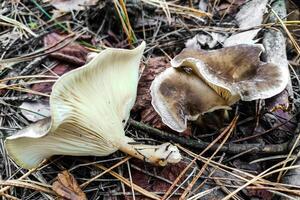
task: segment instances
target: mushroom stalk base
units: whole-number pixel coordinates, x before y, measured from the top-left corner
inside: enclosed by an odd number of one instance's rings
[[[159,145],[148,145],[142,144],[137,142],[131,138],[127,137],[125,137],[120,145],[119,150],[128,154],[134,157],[156,165],[164,166],[169,163],[177,163],[181,160],[181,156],[179,152],[178,148],[170,143],[166,143]]]

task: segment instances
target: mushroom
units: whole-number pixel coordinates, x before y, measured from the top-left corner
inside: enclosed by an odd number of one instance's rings
[[[180,132],[186,130],[186,121],[183,123],[176,120],[174,116],[181,119],[196,120],[198,115],[192,117],[185,110],[187,106],[192,110],[201,107],[206,109],[200,111],[196,109],[196,112],[201,114],[224,107],[227,109],[239,100],[248,101],[259,99],[265,99],[274,96],[284,90],[288,82],[289,71],[284,68],[281,68],[275,64],[262,62],[259,57],[263,50],[262,45],[237,45],[216,50],[204,51],[206,50],[186,48],[170,62],[172,67],[178,70],[181,69],[195,73],[197,77],[185,75],[186,78],[183,85],[179,80],[177,73],[174,69],[172,74],[166,71],[159,75],[153,82],[151,86],[152,105],[162,118],[164,123],[174,130]],[[191,101],[191,95],[198,93],[198,100],[193,102],[194,107],[189,107],[187,102]],[[198,88],[194,88],[194,83],[197,78],[203,82]],[[215,97],[210,93],[216,93],[223,101]],[[180,104],[174,109],[169,109],[176,104]],[[216,105],[215,109],[211,109],[210,105]],[[162,93],[162,91],[173,91],[173,93],[169,92]],[[185,94],[189,93],[189,96],[181,94]],[[173,101],[168,100],[173,98]],[[188,98],[184,100],[181,99]]]
[[[30,169],[39,165],[43,160],[48,158],[53,155],[96,156],[106,156],[118,150],[128,153],[130,155],[154,164],[165,165],[168,163],[176,163],[180,161],[181,156],[176,146],[169,143],[158,145],[145,145],[137,143],[131,138],[125,136],[124,128],[128,119],[136,98],[138,79],[139,64],[145,47],[144,41],[140,46],[132,50],[116,49],[108,48],[100,53],[87,64],[64,75],[55,83],[50,97],[51,119],[47,118],[19,131],[14,135],[5,139],[5,146],[11,158],[18,164],[24,168]]]
[[[169,127],[178,132],[183,132],[187,127],[187,121],[190,120],[195,121],[200,115],[220,109],[232,109],[227,104],[227,102],[208,86],[205,82],[200,79],[192,72],[185,72],[184,69],[167,68],[165,71],[158,75],[152,83],[150,88],[152,99],[152,104],[155,110],[159,113],[162,118],[162,121]]]

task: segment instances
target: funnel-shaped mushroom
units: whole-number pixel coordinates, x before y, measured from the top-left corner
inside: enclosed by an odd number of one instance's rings
[[[153,82],[151,87],[152,105],[162,118],[164,123],[174,130],[180,132],[186,130],[186,120],[195,120],[200,114],[214,110],[224,108],[228,109],[229,106],[235,103],[240,99],[247,101],[269,98],[281,92],[286,86],[288,82],[289,71],[272,63],[267,63],[260,61],[260,55],[263,48],[259,45],[238,45],[230,47],[208,51],[196,49],[185,49],[171,61],[171,65],[178,70],[169,69],[160,74]],[[183,69],[193,71],[197,76],[188,75],[186,72],[179,73],[179,69]]]
[[[230,104],[234,103],[240,99],[246,101],[250,101],[258,99],[264,99],[269,98],[283,91],[288,82],[289,72],[286,68],[281,68],[274,63],[267,63],[260,61],[260,55],[263,50],[261,45],[237,45],[216,50],[207,51],[203,50],[185,49],[171,61],[171,65],[176,68],[181,67],[189,67],[203,80]]]
[[[54,85],[50,99],[51,115],[51,120],[47,119],[38,122],[20,131],[16,134],[6,139],[5,145],[9,155],[20,165],[25,168],[32,168],[36,166],[43,160],[53,155],[63,155],[86,156],[90,155],[101,156],[109,155],[119,149],[135,157],[157,164],[164,165],[168,162],[173,163],[179,162],[181,158],[178,149],[174,146],[168,143],[156,146],[138,144],[132,139],[125,136],[124,127],[129,117],[130,111],[135,101],[137,89],[139,65],[145,46],[144,42],[140,46],[133,50],[115,49],[107,49],[103,51],[87,64],[62,76]]]

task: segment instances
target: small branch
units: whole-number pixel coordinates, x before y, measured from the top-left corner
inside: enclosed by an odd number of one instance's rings
[[[20,101],[18,102],[27,101],[38,101],[36,100],[40,99],[40,97],[35,95],[30,96],[26,94],[23,95],[13,96],[0,97],[0,100],[5,101],[14,101],[12,102]]]
[[[201,149],[205,149],[211,143],[198,140],[191,139],[189,138],[187,139],[183,137],[165,132],[149,126],[140,122],[130,119],[129,122],[131,126],[139,130],[149,133],[152,135],[164,140],[169,141],[194,148]],[[286,142],[286,143],[271,145],[260,144],[256,143],[250,144],[226,144],[225,143],[223,147],[221,147],[220,152],[225,152],[233,154],[236,154],[248,151],[252,153],[269,154],[280,154],[285,153],[288,151],[289,147],[289,142]],[[219,144],[214,144],[210,149],[210,151],[214,151],[219,148]]]

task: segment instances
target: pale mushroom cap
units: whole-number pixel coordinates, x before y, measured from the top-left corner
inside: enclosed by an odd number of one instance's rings
[[[35,123],[20,130],[17,133],[7,138],[12,139],[16,139],[24,137],[33,138],[39,138],[44,136],[48,133],[51,123],[51,118],[49,117],[47,117],[43,119],[38,121]]]
[[[133,107],[136,97],[138,80],[139,66],[143,51],[145,47],[144,41],[140,46],[132,50],[120,49],[106,49],[93,59],[85,66],[72,71],[62,76],[55,84],[50,98],[50,102],[52,119],[52,129],[53,131],[64,122],[70,121],[78,123],[84,127],[88,125],[88,129],[98,134],[105,132],[111,132],[108,136],[109,140],[118,139],[120,135],[120,129],[123,134],[123,129],[129,117],[131,108]]]
[[[188,73],[180,69],[168,68],[165,71],[158,75],[152,83],[150,88],[152,99],[152,104],[154,108],[162,118],[162,121],[172,129],[178,132],[183,132],[187,127],[187,120],[195,120],[202,114],[219,109],[230,109],[225,100],[222,98],[205,83],[202,80],[192,73]]]
[[[196,74],[209,84],[214,89],[227,100],[229,104],[233,104],[238,100],[235,96],[239,95],[242,100],[247,101],[270,98],[284,90],[288,82],[289,72],[287,69],[272,63],[267,63],[260,61],[260,55],[263,49],[260,45],[237,45],[216,50],[207,51],[203,50],[185,49],[171,61],[171,65],[176,68],[185,66],[193,69]]]
[[[132,50],[118,49],[107,49],[103,51],[87,64],[62,76],[54,85],[50,99],[52,121],[37,122],[40,124],[31,126],[26,130],[34,130],[30,131],[22,130],[15,136],[8,137],[5,142],[5,145],[9,155],[21,166],[25,168],[31,168],[35,167],[44,159],[54,155],[71,155],[86,156],[91,155],[102,156],[111,154],[117,150],[121,141],[125,134],[123,129],[130,115],[130,111],[134,104],[137,90],[139,66],[145,45],[144,41],[140,46]]]
[[[66,123],[63,130],[59,128],[55,133],[49,132],[47,128],[49,128],[51,124],[50,118],[45,118],[21,130],[16,134],[6,139],[5,144],[7,150],[9,155],[17,164],[23,168],[30,169],[38,166],[43,160],[52,156],[53,155],[61,155],[84,156],[92,155],[99,156],[105,156],[116,151],[118,149],[111,144],[103,144],[107,146],[105,146],[97,139],[91,137],[87,134],[76,132],[74,132],[74,128],[68,130]],[[70,126],[74,126],[71,123]]]

